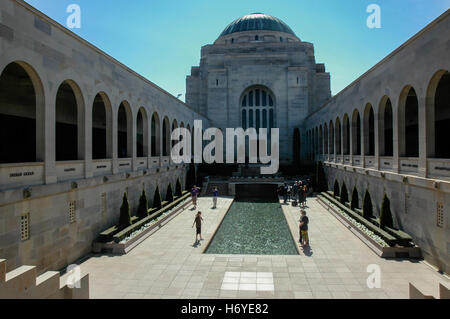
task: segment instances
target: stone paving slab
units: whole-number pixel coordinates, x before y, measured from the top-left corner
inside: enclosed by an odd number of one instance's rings
[[[305,252],[300,248],[299,256],[236,255],[210,255],[203,252],[232,202],[232,198],[219,198],[218,209],[212,210],[212,198],[203,197],[198,200],[198,208],[202,211],[204,219],[204,241],[198,246],[194,246],[195,230],[192,225],[196,211],[187,209],[126,255],[121,256],[105,255],[95,255],[85,261],[81,265],[82,274],[90,273],[90,298],[144,298],[159,299],[174,298],[178,299],[213,298],[240,298],[244,299],[271,298],[332,298],[336,299],[361,298],[408,298],[408,285],[410,281],[425,293],[437,296],[438,281],[450,287],[449,280],[434,271],[424,263],[405,260],[388,260],[380,258],[329,213],[313,198],[308,198],[306,211],[310,219],[309,232],[311,243],[311,251]],[[299,208],[286,205],[282,205],[284,213],[295,240],[298,244],[298,232]],[[369,275],[366,267],[371,264],[379,265],[381,270],[381,289],[368,289],[366,282]],[[258,290],[258,282],[247,278],[259,273],[266,275],[274,281],[270,283],[262,279]],[[231,283],[233,274],[239,274],[237,290],[230,290],[234,285],[226,285],[223,290],[224,278]]]

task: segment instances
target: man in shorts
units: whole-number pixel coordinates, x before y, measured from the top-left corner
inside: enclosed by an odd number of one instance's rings
[[[300,224],[301,242],[301,246],[304,247],[308,245],[309,245],[308,230],[308,226],[309,220],[307,216],[306,215],[306,211],[302,209],[301,212]]]
[[[196,216],[193,224],[192,226],[193,228],[195,224],[196,226],[196,242],[199,242],[198,237],[200,234],[200,240],[203,240],[201,233],[201,226],[203,219],[201,215],[203,213],[199,212],[198,212]]]

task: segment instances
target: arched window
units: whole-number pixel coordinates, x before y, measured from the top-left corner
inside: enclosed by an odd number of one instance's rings
[[[324,154],[329,154],[328,149],[329,151],[329,145],[328,132],[328,128],[327,123],[324,123],[324,127],[323,131],[324,135]]]
[[[108,98],[104,92],[97,94],[94,99],[92,113],[92,157],[94,160],[99,159],[103,159],[112,158],[112,124],[111,126],[112,116],[111,105]]]
[[[43,128],[44,104],[44,100],[42,84],[34,70],[28,65],[22,62],[13,62],[5,67],[0,77],[0,163],[14,163],[44,161],[44,133]]]
[[[350,131],[349,118],[347,114],[345,114],[343,118],[343,155],[350,155]]]
[[[354,110],[352,118],[352,149],[353,155],[357,155],[357,156],[361,155],[361,124],[360,115],[358,111],[359,110]]]
[[[336,124],[335,129],[336,133],[335,134],[336,140],[335,145],[336,143],[336,154],[339,155],[341,154],[341,129],[340,120],[338,117],[336,120]]]
[[[160,138],[161,134],[159,115],[155,112],[152,116],[151,129],[151,156],[159,156],[161,155],[160,150]]]
[[[335,152],[334,129],[333,121],[330,121],[329,128],[329,144],[330,154],[333,154],[333,156]]]
[[[391,100],[387,97],[384,97],[380,103],[379,114],[379,147],[380,147],[379,151],[381,156],[393,156],[393,117]]]
[[[255,86],[246,90],[241,98],[241,119],[242,127],[245,129],[253,127],[258,130],[260,128],[267,128],[269,130],[274,127],[275,123],[274,115],[275,103],[274,104],[275,99],[271,92],[267,88],[260,86]]]
[[[147,157],[148,155],[148,124],[147,115],[146,111],[144,107],[141,107],[138,112],[137,118],[136,135],[136,151],[137,157]]]
[[[450,127],[450,72],[443,70],[441,70],[433,76],[428,89],[427,100],[427,127],[429,127],[427,142],[429,148],[428,153],[429,157],[448,159],[450,158],[450,144],[447,139]]]
[[[418,114],[418,100],[414,88],[408,86],[403,90],[400,98],[399,111],[399,139],[400,157],[418,157],[419,153],[419,129],[418,125],[419,121]]]
[[[117,135],[118,141],[118,158],[123,158],[132,157],[131,142],[132,120],[131,113],[131,109],[127,102],[122,102],[119,107],[118,114],[118,137]]]
[[[168,118],[166,116],[163,121],[163,130],[162,135],[163,139],[162,144],[163,142],[163,156],[169,156],[170,154],[170,134],[171,136],[170,129],[170,123]]]
[[[372,106],[369,104],[367,104],[364,113],[364,154],[367,156],[374,156],[375,154],[375,135],[374,116],[374,112]]]

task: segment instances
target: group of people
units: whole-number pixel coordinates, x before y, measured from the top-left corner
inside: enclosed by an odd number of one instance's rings
[[[298,206],[305,208],[306,206],[306,199],[311,190],[311,184],[309,178],[305,181],[300,180],[294,182],[293,185],[289,185],[286,183],[278,188],[278,194],[284,198],[284,204],[287,204],[292,198],[293,202],[293,206]]]

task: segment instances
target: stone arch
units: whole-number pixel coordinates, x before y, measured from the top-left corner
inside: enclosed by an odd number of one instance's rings
[[[356,108],[353,112],[352,117],[352,155],[360,156],[361,154],[361,120],[359,112]]]
[[[1,141],[0,152],[0,163],[14,163],[44,161],[45,157],[45,140],[44,127],[45,103],[44,88],[40,77],[33,67],[28,63],[21,61],[13,61],[5,66],[2,70],[0,77],[0,137]]]
[[[332,119],[329,124],[329,144],[330,154],[334,154],[335,152],[335,142],[334,125]]]
[[[117,121],[117,146],[118,158],[129,158],[133,157],[132,151],[133,137],[133,120],[132,111],[129,103],[125,100],[120,103],[117,113],[118,114]]]
[[[328,127],[326,121],[323,125],[324,143],[324,154],[329,154],[329,144],[328,131]]]
[[[350,155],[350,128],[349,117],[347,113],[345,113],[343,119],[343,124],[342,122],[343,128],[342,132],[343,134],[343,140],[342,138],[343,146],[343,155]]]
[[[393,110],[391,101],[389,97],[385,95],[381,99],[378,110],[378,133],[379,155],[384,156],[393,156]]]
[[[374,156],[375,154],[375,122],[374,111],[372,106],[369,102],[365,107],[364,112],[364,119],[363,117],[364,125],[364,155],[369,156]]]
[[[156,156],[161,156],[161,129],[160,120],[159,116],[157,112],[152,113],[151,130],[151,156],[155,157]]]
[[[341,155],[341,126],[339,117],[337,117],[335,121],[335,143],[336,153],[337,155]]]
[[[137,157],[149,157],[148,148],[149,143],[148,138],[149,134],[148,125],[148,118],[146,109],[144,107],[140,107],[137,114],[136,125],[136,151]]]
[[[92,119],[91,123],[92,129],[92,159],[112,159],[113,156],[112,151],[112,140],[113,136],[112,131],[112,108],[110,100],[108,96],[105,92],[102,91],[97,93],[92,104],[92,114],[91,112]]]
[[[165,116],[163,120],[162,131],[162,149],[163,147],[162,155],[165,156],[169,156],[170,154],[170,137],[171,133],[170,122],[167,116]]]
[[[266,128],[269,130],[276,127],[276,98],[273,92],[268,87],[261,85],[253,85],[244,90],[239,99],[241,126],[245,129],[253,127],[258,131],[259,128]]]
[[[55,106],[55,157],[56,161],[80,160],[84,159],[85,128],[85,108],[84,99],[80,87],[72,80],[64,80],[59,86],[56,93]]]
[[[427,88],[426,107],[427,133],[427,156],[433,158],[450,159],[450,147],[447,138],[449,134],[450,120],[450,73],[446,70],[438,70],[432,77]]]
[[[418,98],[415,90],[412,86],[408,85],[403,88],[400,94],[398,112],[398,127],[399,157],[418,157],[419,153],[419,120],[418,113],[419,115]]]

